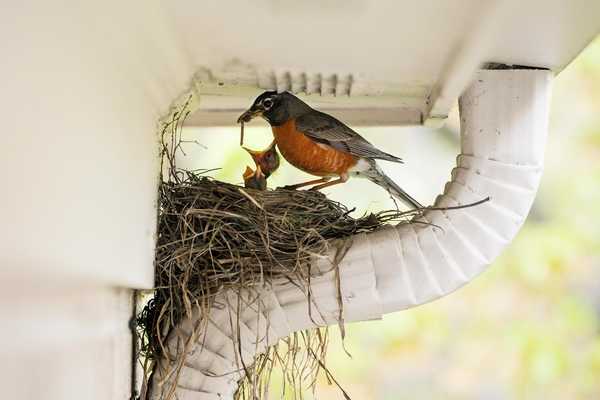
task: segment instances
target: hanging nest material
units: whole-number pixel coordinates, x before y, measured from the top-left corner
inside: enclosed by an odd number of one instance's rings
[[[148,373],[153,360],[166,356],[165,344],[168,333],[196,307],[206,310],[215,296],[229,289],[237,290],[260,287],[278,278],[287,278],[307,288],[309,284],[309,263],[314,254],[324,254],[345,239],[358,233],[374,231],[389,223],[409,223],[424,210],[404,212],[393,210],[353,218],[349,209],[319,192],[286,190],[281,189],[262,191],[246,188],[208,178],[202,171],[183,171],[176,168],[175,155],[181,145],[181,125],[188,113],[189,99],[181,109],[174,112],[173,118],[162,126],[162,153],[166,174],[160,185],[158,212],[158,236],[155,261],[155,288],[152,298],[138,317],[140,357],[147,362],[144,370]],[[272,368],[279,362],[286,382],[294,389],[295,396],[301,396],[301,388],[314,387],[316,376],[321,370],[331,381],[336,382],[325,367],[326,331],[322,329],[294,334],[287,342],[284,351],[275,347],[256,359],[255,365],[246,370],[246,376],[238,391],[238,398],[264,396]]]
[[[320,192],[312,191],[274,190],[258,191],[214,180],[204,176],[189,173],[186,180],[178,183],[163,182],[160,189],[160,207],[156,256],[156,288],[154,297],[144,311],[141,320],[146,337],[144,349],[146,355],[156,357],[162,354],[166,335],[177,322],[191,313],[193,307],[207,307],[215,296],[227,289],[258,288],[278,278],[288,278],[306,287],[309,281],[308,266],[314,254],[324,254],[337,243],[329,240],[345,238],[358,233],[372,231],[389,222],[406,221],[407,214],[394,211],[371,214],[355,219],[344,205],[328,199]]]

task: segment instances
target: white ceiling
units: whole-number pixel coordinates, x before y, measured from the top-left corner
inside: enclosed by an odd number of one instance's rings
[[[234,117],[264,88],[289,89],[303,93],[306,81],[313,89],[308,102],[324,109],[343,114],[356,124],[417,124],[430,117],[444,117],[481,63],[490,61],[547,68],[557,72],[564,68],[600,30],[600,0],[496,0],[413,1],[385,0],[307,1],[275,0],[202,2],[189,0],[164,3],[165,11],[172,19],[172,28],[183,50],[198,68],[205,68],[198,90],[204,95],[201,110],[187,122],[192,125],[219,125],[235,123]],[[380,110],[374,117],[369,117],[369,110]]]

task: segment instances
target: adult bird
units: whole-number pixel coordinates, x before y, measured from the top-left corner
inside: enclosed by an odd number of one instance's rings
[[[292,189],[315,184],[312,189],[317,190],[347,181],[352,176],[366,178],[384,188],[393,196],[411,207],[422,208],[419,202],[415,200],[382,171],[375,160],[383,160],[402,163],[401,159],[378,149],[356,132],[332,116],[314,109],[289,92],[266,91],[257,97],[249,109],[238,118],[238,123],[248,122],[255,117],[263,117],[271,126],[275,141],[283,157],[294,166],[308,173],[322,178],[290,186]]]

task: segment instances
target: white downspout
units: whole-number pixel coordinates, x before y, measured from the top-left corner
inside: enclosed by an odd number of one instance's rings
[[[443,193],[436,198],[435,206],[442,207],[471,203],[489,196],[491,201],[475,207],[452,211],[428,211],[423,218],[433,225],[413,224],[387,228],[374,233],[358,235],[339,267],[343,305],[344,322],[360,321],[379,318],[384,314],[423,304],[454,291],[482,272],[512,240],[522,225],[532,205],[541,177],[548,120],[551,72],[544,70],[485,70],[478,73],[459,101],[461,124],[461,152]],[[241,351],[245,365],[250,365],[258,351],[293,332],[315,326],[337,323],[339,315],[338,294],[335,275],[331,270],[331,257],[315,260],[314,266],[325,272],[312,281],[312,320],[308,313],[309,305],[305,294],[295,286],[285,283],[275,283],[272,288],[261,290],[259,302],[254,301],[256,294],[244,293],[239,298],[232,293],[222,295],[220,307],[212,308],[209,326],[196,326],[199,316],[183,321],[169,339],[172,350],[177,352],[185,343],[188,355],[177,380],[176,398],[183,400],[231,399],[240,377],[237,344],[241,342]],[[152,383],[152,399],[163,399],[174,378],[157,373]],[[239,308],[240,332],[236,332]],[[162,366],[168,366],[168,360],[161,360]]]

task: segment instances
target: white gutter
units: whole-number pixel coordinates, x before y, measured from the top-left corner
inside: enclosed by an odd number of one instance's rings
[[[455,211],[429,211],[423,217],[433,225],[402,225],[367,234],[358,235],[339,267],[344,321],[349,322],[381,318],[383,314],[414,307],[450,293],[468,282],[483,271],[512,240],[525,220],[536,194],[542,171],[548,118],[551,72],[543,70],[481,70],[460,99],[461,137],[461,152],[443,193],[436,199],[435,206],[442,207],[471,203],[489,196],[492,200],[479,206]],[[241,351],[245,365],[250,365],[258,352],[293,332],[311,327],[338,323],[339,313],[338,296],[335,273],[331,272],[331,257],[315,260],[315,266],[324,273],[312,281],[311,318],[306,296],[299,288],[287,283],[274,284],[272,289],[264,289],[260,294],[261,302],[247,300],[257,296],[246,293],[238,297],[232,293],[222,296],[222,307],[212,309],[209,326],[198,326],[199,316],[183,321],[168,341],[174,352],[185,343],[188,356],[177,380],[176,396],[180,400],[231,399],[240,379],[237,343],[241,343]],[[175,377],[163,377],[159,371],[152,383],[152,399],[164,399]],[[240,333],[237,332],[237,310],[240,310]],[[162,359],[162,367],[170,362]]]

